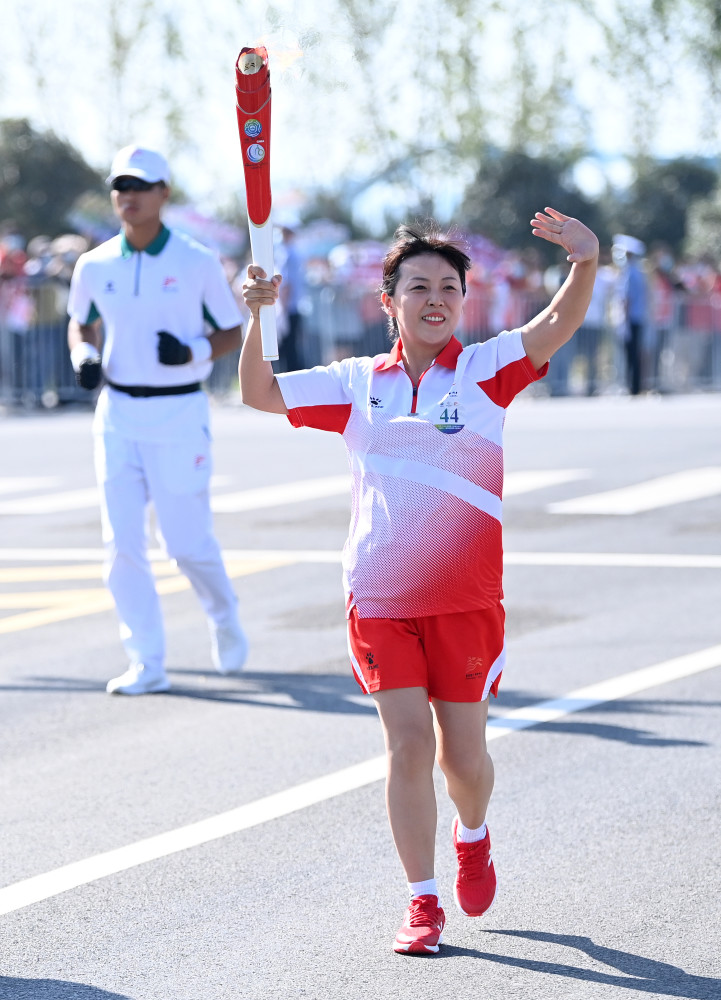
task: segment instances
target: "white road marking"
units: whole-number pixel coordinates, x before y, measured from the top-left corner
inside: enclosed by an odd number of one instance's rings
[[[96,486],[81,489],[48,493],[34,497],[4,501],[0,501],[0,515],[10,516],[30,514],[34,515],[58,513],[73,510],[99,508],[99,492]],[[0,493],[12,493],[21,492],[27,489],[38,489],[59,484],[58,478],[42,478],[38,477],[34,479],[0,480]],[[227,476],[214,476],[211,481],[211,487],[227,485],[231,478]],[[25,485],[12,486],[13,482]]]
[[[92,548],[56,548],[6,548],[0,549],[0,560],[7,561],[30,562],[63,562],[103,560],[105,554],[103,549],[98,547]]]
[[[102,562],[105,556],[103,548],[0,548],[0,561],[35,562]],[[227,549],[222,552],[225,559],[261,559],[269,561],[339,563],[343,553],[339,550],[263,550],[249,549],[243,550]],[[148,551],[150,562],[167,561],[167,553],[157,547]]]
[[[574,691],[562,698],[549,700],[513,711],[504,717],[490,718],[488,739],[498,738],[520,730],[547,723],[601,704],[613,701],[711,669],[721,666],[721,644],[605,680]]]
[[[351,486],[351,478],[348,474],[329,477],[304,480],[216,496],[210,501],[214,513],[235,513],[338,495],[349,494]],[[505,478],[504,495],[515,495],[586,477],[590,474],[587,470],[541,470],[535,471],[508,473]]]
[[[0,611],[16,610],[21,613],[0,617],[0,634],[15,633],[111,610],[113,603],[110,593],[101,586],[83,590],[67,587],[52,591],[23,590],[19,592],[0,593]],[[558,553],[506,553],[505,565],[634,568],[670,568],[721,569],[721,556],[708,556]],[[0,569],[0,585],[39,583],[44,581],[101,580],[102,550],[62,550],[66,565],[19,567],[15,563],[25,560],[37,563],[39,555],[31,550],[0,550],[0,560],[11,559],[15,565]],[[336,550],[225,550],[224,555],[226,569],[231,579],[250,574],[303,563],[339,564],[343,555]],[[189,589],[190,583],[165,556],[162,551],[156,549],[150,553],[155,575],[165,578],[157,580],[156,589],[160,595],[171,595]],[[81,555],[86,563],[67,563]],[[46,562],[51,561],[53,550],[46,550]]]
[[[348,474],[336,476],[296,481],[265,487],[216,496],[211,499],[211,507],[214,513],[235,513],[272,507],[349,493],[351,484],[351,478]]]
[[[619,489],[549,504],[547,510],[552,513],[626,515],[715,495],[721,492],[721,468],[709,467],[677,473]],[[246,512],[346,494],[350,492],[351,478],[348,474],[291,482],[211,496],[211,508],[217,514]],[[99,507],[99,495],[96,486],[82,489],[56,492],[26,498],[0,501],[0,516],[41,515]],[[511,472],[505,475],[504,498],[546,488],[584,478],[590,474],[588,470],[569,469],[565,470],[538,470]],[[0,480],[0,493],[14,493],[56,484],[57,480],[48,477],[22,478]],[[214,477],[213,487],[227,484],[229,477]]]
[[[295,481],[264,487],[222,494],[214,494],[211,498],[211,508],[215,514],[237,513],[274,507],[350,493],[351,483],[350,474]],[[99,494],[96,486],[82,489],[54,492],[28,498],[0,501],[0,516],[37,515],[57,513],[99,507]],[[541,489],[589,476],[588,470],[540,470],[534,471],[508,473],[505,478],[504,495],[509,496]],[[0,479],[0,493],[17,493],[29,489],[37,489],[58,484],[57,478]],[[230,476],[213,477],[211,488],[227,485]]]
[[[505,551],[504,564],[511,566],[522,566],[697,569],[721,569],[721,555],[634,553],[523,552],[522,552]],[[0,548],[0,562],[37,562],[41,563],[66,562],[102,562],[105,554],[101,548],[34,549],[18,548]],[[223,552],[224,558],[237,560],[256,559],[270,562],[279,560],[286,564],[306,562],[336,564],[341,562],[342,554],[340,550],[282,550],[228,549]],[[167,554],[159,549],[153,549],[148,553],[152,562],[161,562],[167,560]]]
[[[27,590],[18,593],[0,594],[0,610],[25,609],[22,613],[0,617],[0,634],[15,633],[111,610],[114,606],[114,601],[109,591],[102,586],[84,589],[66,588],[42,592]],[[227,575],[232,579],[294,563],[296,559],[285,559],[275,556],[253,556],[243,559],[224,558]],[[190,581],[179,572],[176,565],[167,561],[153,562],[154,573],[162,578],[156,580],[155,588],[159,595],[171,595],[190,589]],[[73,566],[69,575],[77,580],[91,569]],[[0,582],[17,582],[7,578],[13,576],[11,570],[0,571]],[[40,582],[45,576],[40,566],[35,574],[36,582]],[[57,574],[50,573],[50,577],[57,580]]]
[[[56,513],[98,507],[99,503],[99,495],[96,487],[52,493],[39,496],[0,502],[0,515],[10,516],[15,515],[34,515]]]
[[[547,470],[506,472],[504,479],[504,485],[503,492],[504,498],[545,488],[585,478],[590,475],[590,470],[569,469],[567,470]]]
[[[47,489],[58,486],[61,483],[59,477],[0,477],[0,494],[9,494],[42,489]]]
[[[575,567],[705,569],[721,569],[721,555],[633,553],[518,552],[504,552],[504,565]]]
[[[688,470],[645,481],[631,486],[550,504],[547,508],[548,512],[556,514],[630,515],[684,502],[710,497],[721,493],[721,467],[708,467]]]
[[[211,496],[211,507],[214,513],[236,513],[273,507],[342,494],[350,494],[351,477],[347,475],[296,481],[265,487]],[[48,514],[99,507],[99,493],[96,487],[84,489],[51,493],[42,496],[9,501],[0,501],[0,515]],[[221,484],[214,480],[214,487]]]
[[[0,914],[9,913],[111,875],[227,836],[293,813],[383,779],[385,772],[385,756],[379,756],[274,794],[198,822],[78,861],[0,889]],[[562,698],[549,700],[513,711],[506,716],[490,718],[487,739],[493,740],[661,685],[721,666],[721,644],[606,680],[574,691]]]

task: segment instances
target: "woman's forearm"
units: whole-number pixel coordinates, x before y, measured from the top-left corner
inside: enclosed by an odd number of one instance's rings
[[[528,323],[523,330],[523,342],[527,355],[537,369],[541,368],[559,348],[570,339],[583,322],[592,296],[597,266],[597,258],[578,263],[574,263],[566,280],[554,296],[550,304]]]
[[[240,391],[243,402],[249,406],[267,412],[286,414],[287,410],[270,362],[263,359],[259,316],[251,313],[240,357],[239,368]]]

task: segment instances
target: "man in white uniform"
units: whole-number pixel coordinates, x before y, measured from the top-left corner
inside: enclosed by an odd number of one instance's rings
[[[120,616],[120,634],[130,661],[127,671],[108,682],[107,692],[132,695],[166,691],[170,685],[165,670],[165,646],[161,610],[147,553],[147,505],[152,501],[164,547],[193,585],[209,621],[213,665],[223,674],[240,672],[247,656],[247,639],[238,619],[237,601],[212,530],[209,491],[211,468],[208,401],[200,383],[209,376],[214,359],[239,348],[241,340],[241,316],[217,258],[208,249],[178,233],[169,231],[161,222],[161,210],[169,195],[169,168],[162,154],[136,146],[127,146],[116,155],[108,179],[113,207],[123,226],[120,234],[80,257],[73,274],[68,311],[70,315],[68,338],[72,362],[79,385],[92,391],[105,377],[94,417],[96,472],[100,488],[103,537],[106,548],[105,577]]]

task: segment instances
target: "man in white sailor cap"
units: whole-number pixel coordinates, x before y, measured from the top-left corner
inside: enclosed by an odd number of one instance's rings
[[[209,497],[211,466],[208,400],[200,385],[210,374],[213,360],[240,347],[242,318],[216,255],[203,246],[163,225],[160,213],[169,196],[170,173],[166,159],[156,151],[132,144],[118,151],[107,179],[114,210],[122,225],[120,234],[79,257],[70,289],[68,341],[78,384],[91,391],[104,381],[97,403],[93,427],[106,559],[105,576],[120,618],[120,633],[129,661],[127,670],[107,683],[108,693],[135,695],[166,691],[170,685],[165,669],[165,644],[160,605],[147,553],[147,507],[152,501],[164,547],[194,587],[208,620],[213,665],[223,674],[240,672],[247,656],[247,639],[238,619],[237,600],[213,533]]]

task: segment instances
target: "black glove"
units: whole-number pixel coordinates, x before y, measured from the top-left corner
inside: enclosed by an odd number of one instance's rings
[[[102,365],[100,360],[87,359],[82,361],[78,369],[75,373],[76,382],[79,387],[88,390],[95,390],[101,381],[102,373]]]
[[[158,334],[158,359],[161,364],[168,365],[182,365],[187,363],[192,359],[192,354],[190,348],[173,335],[165,331],[160,331]]]

